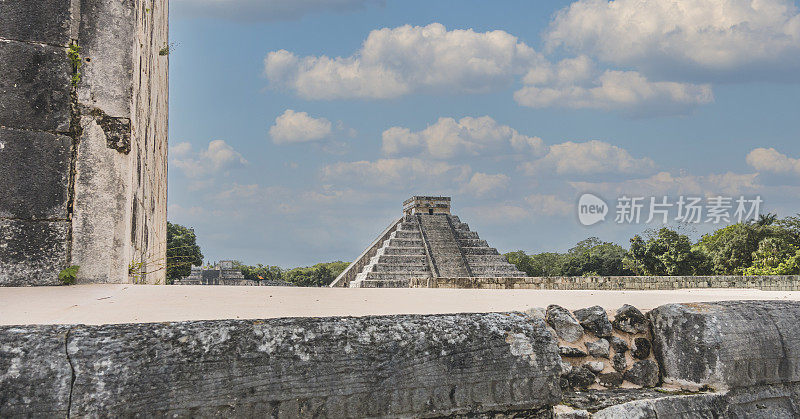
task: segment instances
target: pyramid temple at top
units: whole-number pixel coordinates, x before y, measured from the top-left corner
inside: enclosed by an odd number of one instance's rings
[[[403,202],[403,216],[394,222],[332,283],[331,287],[408,287],[411,278],[448,277],[524,277],[524,273],[508,262],[496,249],[491,247],[464,223],[450,212],[450,197],[430,196],[414,196]]]

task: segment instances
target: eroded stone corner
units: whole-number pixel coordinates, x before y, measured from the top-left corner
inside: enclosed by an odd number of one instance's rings
[[[129,118],[119,117],[113,117],[108,115],[100,109],[95,108],[90,111],[91,115],[104,132],[106,137],[106,144],[108,148],[116,150],[119,152],[127,155],[131,150],[131,122]]]

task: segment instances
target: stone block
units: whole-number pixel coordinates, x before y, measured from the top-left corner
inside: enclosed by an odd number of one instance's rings
[[[69,326],[0,326],[0,417],[68,417],[68,410],[72,373],[66,353],[66,343]]]
[[[71,0],[5,0],[0,3],[0,28],[0,38],[15,40],[50,44],[54,45],[67,46],[70,40]]]
[[[47,131],[67,132],[69,128],[71,105],[70,92],[72,67],[65,48],[3,40],[0,40],[0,111],[0,126]]]
[[[131,118],[131,108],[133,80],[133,52],[136,22],[135,10],[138,3],[143,8],[149,6],[135,0],[80,0],[81,20],[78,38],[81,49],[81,54],[91,60],[82,67],[82,80],[77,92],[80,104],[95,109],[100,109],[109,116],[120,118]],[[159,7],[159,13],[166,2],[154,2],[150,7]]]
[[[560,363],[556,343],[543,321],[517,313],[388,316],[207,321],[72,327],[66,346],[49,352],[70,360],[74,375],[69,416],[96,416],[195,417],[218,416],[258,417],[270,414],[274,417],[417,417],[511,413],[528,414],[548,409],[562,399],[559,383]],[[61,329],[31,332],[32,340],[53,339]],[[8,331],[0,328],[0,347],[7,343]],[[59,388],[54,383],[44,383],[43,389]],[[0,401],[6,396],[5,386],[0,386]],[[40,401],[29,399],[29,409]],[[69,373],[70,365],[62,365],[63,372]],[[39,360],[26,360],[22,367]]]
[[[70,137],[43,132],[0,128],[0,192],[0,218],[43,219],[67,219],[68,182],[69,178],[72,141]]]
[[[69,228],[69,222],[63,221],[32,221],[8,219],[0,219],[0,286],[59,285],[58,273],[66,266],[67,252],[66,246]]]
[[[699,384],[708,384],[715,388],[734,388],[765,384],[776,384],[800,381],[800,331],[797,327],[797,320],[800,316],[800,302],[780,301],[730,301],[713,303],[668,304],[652,310],[648,315],[653,327],[653,350],[662,367],[664,382],[691,382]]]
[[[638,400],[620,404],[603,409],[595,413],[592,417],[596,419],[629,418],[711,418],[726,417],[727,407],[727,401],[724,395],[714,394],[700,394],[684,396],[670,396],[652,399]]]

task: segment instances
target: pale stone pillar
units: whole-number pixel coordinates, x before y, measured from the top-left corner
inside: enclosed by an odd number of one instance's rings
[[[66,266],[79,265],[78,283],[165,282],[166,207],[168,60],[168,2],[164,0],[7,0],[0,3],[0,286],[59,285],[58,274]],[[137,275],[128,276],[132,267]]]

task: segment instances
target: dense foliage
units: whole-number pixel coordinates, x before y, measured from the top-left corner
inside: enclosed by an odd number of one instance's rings
[[[630,239],[630,249],[592,237],[580,242],[566,253],[555,253],[551,252],[527,255],[524,251],[505,253],[507,260],[529,276],[596,276],[649,275],[667,276],[686,275],[777,275],[800,274],[800,216],[779,219],[773,214],[763,215],[755,222],[733,224],[703,236],[694,244],[688,236],[666,227],[655,231],[647,231]]]
[[[203,261],[203,255],[200,248],[196,242],[196,236],[194,230],[181,225],[168,222],[167,227],[166,271],[167,283],[171,283],[175,280],[188,276],[191,272],[191,265],[201,266]]]
[[[259,264],[254,266],[246,265],[236,262],[236,266],[239,268],[246,279],[257,280],[267,280],[284,281],[292,283],[297,286],[301,286],[320,287],[329,285],[349,264],[346,262],[337,261],[328,263],[319,263],[309,267],[299,267],[286,270],[276,266],[263,265]]]

